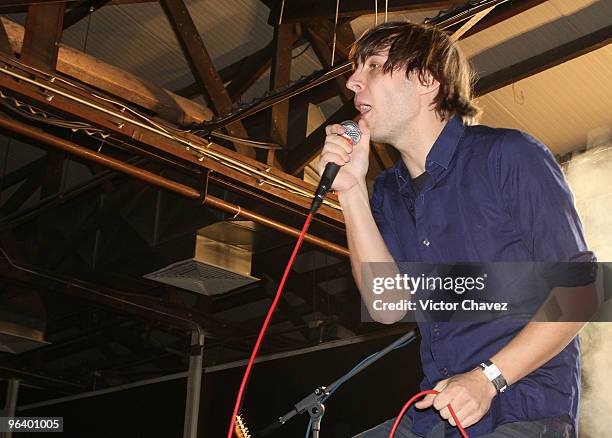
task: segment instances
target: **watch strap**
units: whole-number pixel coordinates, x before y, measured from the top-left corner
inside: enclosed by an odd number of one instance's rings
[[[488,379],[493,384],[496,389],[498,393],[502,393],[507,389],[508,385],[506,380],[499,369],[490,359],[480,364],[480,367],[483,371],[485,375]]]

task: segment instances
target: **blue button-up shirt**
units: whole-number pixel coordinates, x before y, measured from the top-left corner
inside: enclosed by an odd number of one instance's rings
[[[454,117],[446,125],[427,156],[425,169],[431,176],[414,202],[410,196],[411,177],[402,160],[376,177],[371,202],[372,212],[386,245],[396,261],[436,263],[475,262],[546,262],[593,261],[593,254],[587,250],[580,221],[574,207],[572,194],[557,163],[546,147],[528,135],[515,130],[463,125],[460,119]],[[577,338],[554,358],[495,397],[488,413],[477,423],[466,430],[472,438],[489,433],[503,423],[564,417],[576,427],[580,384],[580,361],[579,346]],[[421,389],[432,389],[438,381],[473,369],[503,348],[524,326],[525,322],[494,321],[479,323],[419,323],[422,338],[420,351],[424,377]],[[415,432],[424,436],[441,418],[434,409],[419,411],[409,410]],[[459,437],[457,429],[446,424],[446,438]]]

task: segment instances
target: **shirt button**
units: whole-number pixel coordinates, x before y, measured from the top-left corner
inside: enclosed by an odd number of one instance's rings
[[[443,368],[442,373],[444,374],[442,375],[448,376],[448,370],[447,368]]]
[[[430,246],[430,241],[427,239],[425,239],[422,241],[423,245],[424,245],[428,247]]]

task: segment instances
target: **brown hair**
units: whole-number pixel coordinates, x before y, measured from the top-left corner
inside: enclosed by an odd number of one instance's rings
[[[468,124],[474,123],[480,112],[472,99],[472,83],[475,76],[471,67],[465,60],[454,43],[444,31],[429,25],[414,24],[407,22],[394,21],[385,23],[372,28],[363,34],[352,48],[349,58],[353,63],[363,64],[368,57],[380,54],[388,50],[388,57],[382,69],[386,73],[405,68],[407,77],[415,72],[421,83],[425,84],[428,73],[440,84],[438,92],[432,103],[436,112],[444,121],[456,115]]]

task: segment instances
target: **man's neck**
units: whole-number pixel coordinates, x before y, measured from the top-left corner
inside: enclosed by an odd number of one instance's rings
[[[430,112],[417,120],[405,131],[405,135],[400,140],[396,146],[412,178],[414,178],[422,174],[426,168],[426,158],[447,122],[442,120],[434,113]]]

